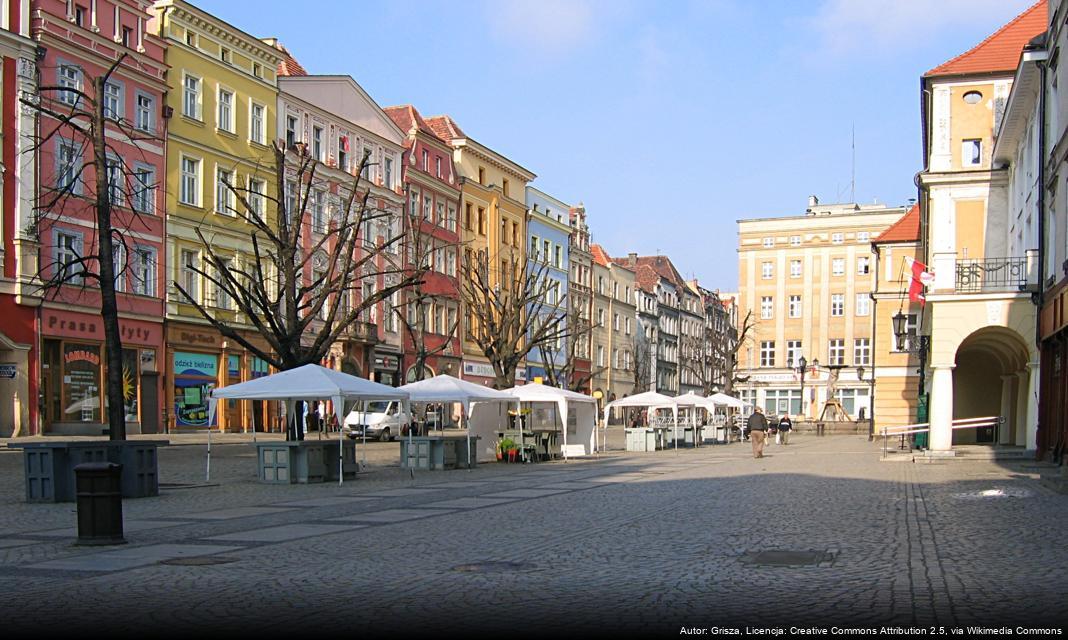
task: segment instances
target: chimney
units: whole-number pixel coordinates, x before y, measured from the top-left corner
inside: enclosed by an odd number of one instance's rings
[[[817,195],[810,195],[808,199],[808,207],[811,208],[818,206],[819,202]]]
[[[628,253],[628,266],[632,267],[636,266],[637,258],[637,253]]]

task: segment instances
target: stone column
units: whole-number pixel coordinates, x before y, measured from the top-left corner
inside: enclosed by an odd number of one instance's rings
[[[1024,447],[1027,441],[1027,435],[1028,379],[1027,381],[1028,373],[1025,369],[1015,374],[1017,378],[1017,396],[1015,417],[1016,421],[1014,427],[1014,445]]]
[[[932,377],[929,416],[930,427],[929,442],[929,449],[934,452],[952,452],[952,426],[954,401],[953,374],[954,365],[932,365]]]
[[[1002,381],[1000,415],[1004,420],[999,429],[999,435],[998,444],[1005,445],[1011,445],[1014,440],[1015,417],[1013,414],[1012,398],[1013,392],[1013,383],[1016,377],[1012,375],[1004,375],[1000,377]]]
[[[1038,407],[1039,369],[1039,362],[1032,362],[1027,365],[1028,373],[1026,413],[1026,434],[1025,438],[1026,450],[1031,451],[1036,451],[1037,446]]]

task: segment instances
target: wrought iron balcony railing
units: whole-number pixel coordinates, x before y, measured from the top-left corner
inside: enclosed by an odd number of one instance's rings
[[[1027,288],[1029,277],[1028,259],[1024,257],[1008,257],[1002,258],[968,259],[956,260],[955,291],[959,293],[976,293],[1000,291],[1021,291]]]

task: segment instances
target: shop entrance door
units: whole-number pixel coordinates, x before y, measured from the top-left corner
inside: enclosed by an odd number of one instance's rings
[[[141,401],[141,434],[159,434],[160,412],[158,386],[158,372],[142,372],[140,381]]]

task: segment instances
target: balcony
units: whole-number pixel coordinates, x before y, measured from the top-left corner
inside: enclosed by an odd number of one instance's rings
[[[955,281],[954,292],[959,293],[1016,292],[1029,290],[1029,285],[1033,284],[1037,256],[1030,255],[1037,252],[1029,251],[1027,257],[1009,257],[974,259],[958,259],[955,263]]]
[[[368,344],[374,344],[378,342],[377,325],[368,322],[360,321],[355,321],[346,327],[341,336],[343,339]]]

